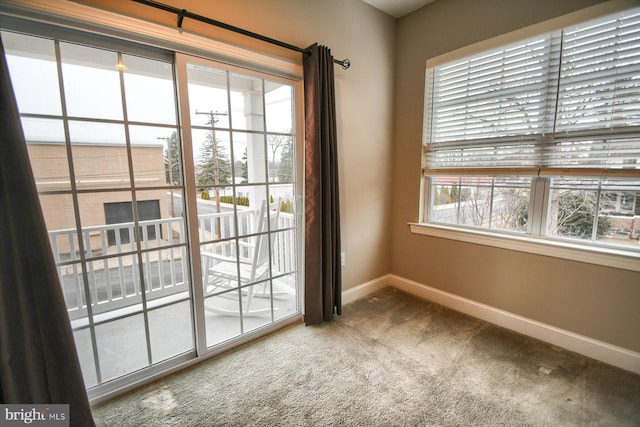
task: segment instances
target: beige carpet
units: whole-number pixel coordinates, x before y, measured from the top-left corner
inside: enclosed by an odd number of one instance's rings
[[[293,326],[98,406],[93,411],[98,426],[499,426],[640,426],[640,376],[618,369],[511,332],[389,288],[367,298],[344,307],[343,314],[337,321],[317,327]]]

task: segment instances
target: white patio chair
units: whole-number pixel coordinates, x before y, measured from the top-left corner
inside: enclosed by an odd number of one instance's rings
[[[227,308],[218,303],[224,297],[232,299],[237,304],[237,292],[221,293],[231,289],[238,289],[238,285],[243,286],[263,280],[269,277],[270,267],[269,240],[273,249],[273,242],[267,233],[267,218],[269,218],[269,228],[274,231],[278,225],[280,210],[280,200],[267,206],[266,200],[262,203],[258,214],[255,235],[251,238],[253,242],[240,242],[241,252],[250,255],[246,258],[238,254],[238,258],[225,256],[211,252],[202,252],[203,266],[203,282],[205,297],[217,294],[221,295],[205,300],[205,310],[216,314],[236,316],[240,315],[239,308]],[[242,302],[242,315],[247,316],[258,316],[270,313],[271,307],[255,308],[254,298],[277,296],[286,292],[271,293],[269,287],[269,281],[259,284],[241,288]]]

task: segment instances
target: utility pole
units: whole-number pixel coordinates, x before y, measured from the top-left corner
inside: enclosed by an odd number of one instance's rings
[[[220,198],[218,160],[218,153],[217,142],[215,134],[215,125],[219,120],[218,116],[227,115],[227,113],[223,113],[210,111],[206,112],[200,112],[196,110],[195,115],[205,115],[209,116],[209,124],[211,125],[212,139],[212,150],[214,173],[214,185],[216,208],[218,215],[221,211]],[[221,239],[221,228],[220,219],[219,216],[216,220],[216,233],[217,239]]]

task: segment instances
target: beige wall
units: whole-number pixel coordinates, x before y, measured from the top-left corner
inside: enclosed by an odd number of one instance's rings
[[[640,273],[442,239],[411,234],[407,223],[418,221],[419,188],[425,61],[429,58],[483,40],[598,3],[598,0],[439,0],[398,21],[394,115],[394,148],[391,273],[532,319],[636,351],[640,351]]]
[[[341,192],[342,233],[343,250],[347,253],[343,275],[343,290],[389,273],[390,246],[389,233],[391,187],[392,121],[393,59],[395,20],[359,0],[163,0],[168,4],[278,39],[304,48],[315,42],[331,47],[333,56],[338,59],[349,58],[353,66],[346,72],[336,65],[336,97],[339,146],[339,165]],[[185,19],[183,28],[227,39],[265,51],[299,60],[301,55]],[[115,2],[108,0],[90,0],[106,8],[120,8],[128,13],[172,25],[176,24],[176,16],[130,2]]]

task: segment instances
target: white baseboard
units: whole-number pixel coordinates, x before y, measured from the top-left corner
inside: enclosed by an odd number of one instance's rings
[[[390,286],[389,281],[389,275],[385,275],[380,277],[364,283],[355,287],[342,292],[342,303],[345,304],[352,302],[384,288]]]
[[[544,341],[551,344],[635,373],[640,375],[640,353],[568,331],[530,319],[493,307],[395,275],[389,274],[344,291],[342,297],[344,304],[360,299],[387,286],[391,286],[420,298],[430,301],[513,331]]]

